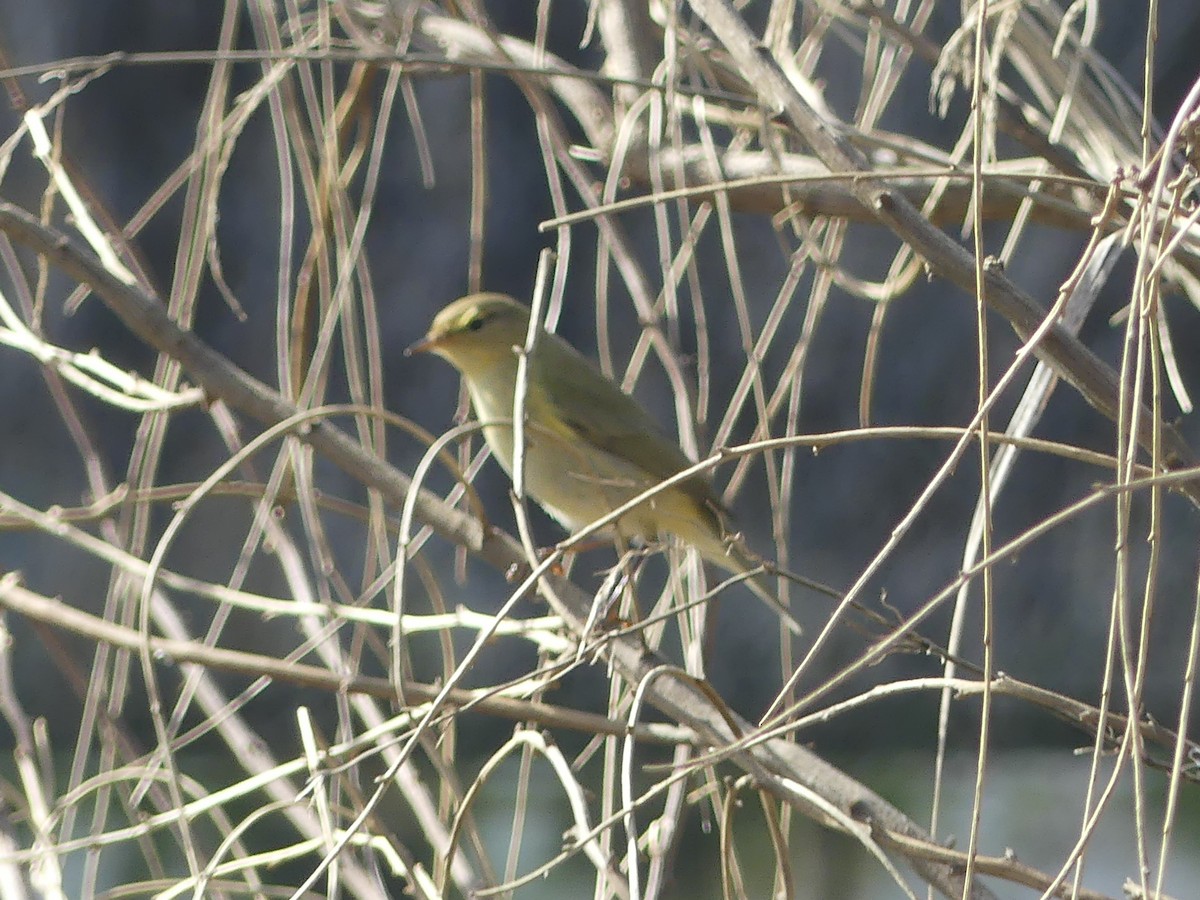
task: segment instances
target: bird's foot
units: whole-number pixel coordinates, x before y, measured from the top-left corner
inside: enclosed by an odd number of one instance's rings
[[[532,573],[533,569],[528,560],[522,560],[509,566],[505,574],[506,580],[511,584],[525,579]],[[559,551],[554,547],[536,548],[536,554],[539,565]],[[567,573],[567,569],[561,558],[551,564],[548,571],[555,576],[564,577]]]

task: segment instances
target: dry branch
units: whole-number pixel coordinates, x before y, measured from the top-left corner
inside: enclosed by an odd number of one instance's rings
[[[275,425],[301,412],[263,384],[245,373],[190,332],[179,328],[156,299],[110,275],[96,259],[64,235],[46,227],[18,208],[0,203],[0,229],[91,288],[136,336],[179,363],[212,402],[220,401],[263,425]],[[850,778],[807,749],[779,738],[731,753],[730,760],[750,774],[779,801],[828,824],[828,815],[806,795],[810,791],[853,821],[865,822],[922,840],[929,840],[922,828],[867,787]],[[754,726],[733,714],[714,708],[710,697],[689,682],[652,676],[668,662],[651,654],[636,637],[618,638],[603,647],[605,657],[630,685],[649,681],[645,697],[671,720],[696,732],[701,743],[716,749],[738,744],[754,733]],[[360,446],[335,427],[320,421],[298,436],[353,478],[381,494],[389,504],[403,505],[411,486],[408,478]],[[446,505],[438,498],[422,489],[415,502],[417,516],[441,534],[502,571],[526,561],[519,544],[501,531],[483,529],[478,521]],[[553,589],[546,596],[556,611],[579,634],[589,618],[593,600],[569,581],[552,577]],[[949,898],[961,896],[960,875],[955,866],[913,857],[909,862],[920,875]],[[971,896],[987,898],[991,892],[977,884]]]

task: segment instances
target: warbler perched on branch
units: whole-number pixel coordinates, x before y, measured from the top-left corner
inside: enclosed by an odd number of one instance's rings
[[[556,334],[541,333],[527,364],[525,408],[524,489],[528,495],[571,533],[580,530],[692,465],[678,445],[664,436],[648,413],[573,347]],[[433,352],[448,361],[462,374],[491,452],[511,477],[514,463],[514,400],[518,379],[518,354],[526,342],[530,309],[505,294],[479,293],[458,299],[437,313],[425,337],[405,352]],[[705,560],[733,574],[746,575],[750,589],[782,613],[790,629],[799,634],[799,626],[768,585],[763,569],[740,541],[726,534],[723,524],[728,516],[708,479],[699,474],[654,494],[621,516],[609,531],[624,541],[651,541],[670,534],[695,548]]]

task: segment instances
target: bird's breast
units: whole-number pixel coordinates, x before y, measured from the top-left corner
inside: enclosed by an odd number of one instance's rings
[[[592,445],[555,416],[543,398],[533,392],[527,397],[524,458],[524,492],[571,533],[595,522],[653,487],[660,480],[624,457]],[[624,539],[654,539],[670,533],[690,543],[702,544],[713,539],[711,516],[688,492],[676,486],[658,494],[623,515],[614,530]],[[484,437],[497,460],[511,477],[514,469],[514,432],[511,424],[516,379],[514,370],[493,372],[491,377],[467,382],[477,417],[484,423]]]

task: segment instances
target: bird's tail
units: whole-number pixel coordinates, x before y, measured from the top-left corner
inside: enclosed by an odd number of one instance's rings
[[[803,629],[791,613],[789,607],[778,597],[767,568],[739,539],[735,538],[713,547],[700,547],[701,553],[707,560],[736,575],[743,576],[746,584],[753,593],[779,614],[790,631],[797,635],[803,634]]]

